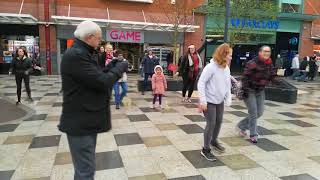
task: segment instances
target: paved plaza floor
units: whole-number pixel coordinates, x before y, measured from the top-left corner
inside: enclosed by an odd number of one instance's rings
[[[232,107],[226,107],[223,126],[219,138],[220,142],[227,148],[224,154],[215,153],[219,161],[213,162],[208,162],[199,154],[203,143],[204,118],[197,110],[197,97],[193,99],[194,104],[187,104],[181,103],[180,92],[167,92],[164,103],[167,107],[163,110],[151,108],[152,95],[148,92],[144,97],[137,92],[136,82],[137,77],[129,76],[129,91],[128,96],[125,100],[125,107],[120,110],[115,110],[115,106],[111,105],[112,113],[112,131],[98,135],[96,161],[97,170],[96,180],[163,180],[167,179],[184,180],[313,180],[320,179],[320,88],[319,83],[294,83],[299,89],[298,102],[294,104],[285,104],[276,102],[266,101],[265,115],[258,121],[260,138],[258,145],[253,145],[246,139],[240,138],[235,131],[236,124],[248,114],[243,102],[234,99]],[[0,123],[0,180],[73,180],[73,168],[67,141],[66,135],[58,131],[57,126],[61,112],[62,97],[59,93],[61,86],[61,81],[58,76],[31,77],[31,87],[35,103],[22,102],[29,108],[33,110],[31,115],[19,120]],[[0,76],[0,93],[12,101],[16,100],[16,91],[14,77]],[[0,118],[4,117],[6,112],[1,111]],[[26,97],[25,91],[22,97]]]

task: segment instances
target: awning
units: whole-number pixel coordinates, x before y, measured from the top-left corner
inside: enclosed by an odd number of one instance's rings
[[[320,34],[312,37],[311,38],[311,39],[318,40],[320,40]]]
[[[0,13],[0,23],[17,24],[37,24],[38,22],[38,20],[36,18],[29,14],[22,14],[6,13]]]
[[[85,20],[89,20],[94,22],[98,24],[99,26],[104,27],[108,27],[116,29],[123,29],[136,30],[157,31],[174,31],[177,27],[173,24],[155,23],[142,22],[130,21],[114,20],[106,19],[84,18],[78,17],[56,16],[51,16],[55,23],[61,25],[77,25],[81,22]],[[194,32],[196,28],[200,28],[200,26],[190,25],[179,25],[177,28],[180,33],[181,32]]]

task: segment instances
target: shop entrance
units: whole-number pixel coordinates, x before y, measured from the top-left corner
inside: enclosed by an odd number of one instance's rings
[[[138,71],[139,67],[139,61],[141,57],[143,54],[143,44],[133,43],[125,43],[115,42],[114,45],[115,49],[120,49],[122,50],[124,54],[123,54],[125,59],[133,66],[133,72]]]

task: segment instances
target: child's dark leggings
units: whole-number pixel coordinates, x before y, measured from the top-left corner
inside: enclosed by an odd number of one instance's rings
[[[162,95],[160,94],[154,94],[153,103],[154,105],[157,99],[158,96],[159,98],[159,103],[161,106],[162,102]]]

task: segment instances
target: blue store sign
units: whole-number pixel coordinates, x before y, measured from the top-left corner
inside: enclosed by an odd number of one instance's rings
[[[280,23],[280,21],[276,20],[260,20],[248,19],[232,18],[231,20],[231,24],[232,26],[237,28],[241,28],[245,27],[255,29],[266,29],[275,30],[279,29]]]

